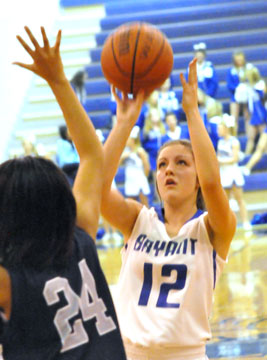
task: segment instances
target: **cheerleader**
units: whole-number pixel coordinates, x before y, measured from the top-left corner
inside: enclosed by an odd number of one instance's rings
[[[233,117],[229,116],[228,114],[224,114],[218,127],[218,133],[221,138],[219,139],[217,147],[217,155],[220,166],[220,171],[221,181],[222,185],[226,192],[229,199],[232,194],[239,205],[241,219],[243,224],[244,229],[250,229],[250,224],[248,220],[248,214],[246,209],[246,205],[243,196],[243,187],[245,183],[241,168],[238,165],[239,158],[240,146],[239,140],[235,137],[231,135],[231,130],[234,126],[234,121]]]
[[[217,75],[213,66],[212,62],[206,60],[206,44],[202,42],[197,44],[194,44],[193,48],[194,50],[194,55],[197,60],[197,68],[198,86],[203,92],[209,96],[214,97],[215,97],[218,89],[218,82]]]

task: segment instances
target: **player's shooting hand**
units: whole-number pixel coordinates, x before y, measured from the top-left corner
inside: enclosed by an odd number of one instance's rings
[[[124,123],[126,123],[133,127],[137,120],[140,114],[141,110],[144,100],[144,91],[139,91],[135,98],[131,99],[130,99],[126,93],[122,93],[122,98],[119,97],[116,91],[116,89],[112,84],[112,92],[116,101],[117,105],[117,112],[116,110],[117,117],[117,121],[119,124]]]
[[[190,62],[189,67],[189,72],[188,81],[187,81],[182,73],[180,74],[180,78],[183,89],[182,106],[185,113],[198,107],[198,98],[197,91],[198,87],[197,70],[197,62],[196,58]]]
[[[42,26],[41,30],[43,41],[43,46],[41,46],[33,35],[29,28],[25,25],[25,30],[29,37],[34,48],[33,50],[18,34],[17,38],[26,51],[33,59],[33,64],[26,64],[19,62],[14,62],[14,64],[31,71],[43,78],[49,83],[59,83],[66,80],[61,59],[59,50],[61,38],[61,30],[59,30],[57,36],[56,41],[54,46],[50,46],[45,30]]]

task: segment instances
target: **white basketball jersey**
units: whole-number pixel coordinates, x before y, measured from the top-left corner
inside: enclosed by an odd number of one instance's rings
[[[205,342],[212,337],[208,320],[211,313],[213,293],[216,282],[222,270],[225,261],[218,256],[210,243],[204,220],[204,214],[192,219],[183,225],[177,236],[170,238],[167,233],[164,224],[159,219],[154,209],[143,207],[139,215],[129,240],[122,252],[122,266],[119,280],[117,298],[117,311],[123,337],[127,341],[147,347],[160,347],[188,349],[205,348]]]

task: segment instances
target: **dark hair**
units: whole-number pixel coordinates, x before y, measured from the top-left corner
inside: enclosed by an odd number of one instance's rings
[[[160,148],[157,155],[157,159],[158,159],[160,152],[165,148],[169,146],[176,145],[182,145],[189,149],[194,157],[192,146],[190,141],[186,139],[180,139],[178,140],[171,140],[163,144]],[[201,188],[199,187],[197,195],[196,204],[198,209],[204,210],[205,209],[205,205],[203,197],[201,190]],[[158,191],[158,188],[157,189]]]
[[[64,174],[52,161],[42,158],[28,156],[20,159],[9,160],[0,165],[0,260],[3,265],[10,266],[23,265],[39,268],[52,264],[57,265],[64,265],[70,253],[76,217],[76,203],[70,187]]]
[[[66,125],[63,125],[59,126],[59,134],[62,139],[68,141],[70,141],[68,137],[67,128],[67,126]]]
[[[76,87],[80,88],[83,87],[84,83],[84,79],[85,73],[83,70],[81,70],[74,74],[74,75],[70,81],[70,83]]]

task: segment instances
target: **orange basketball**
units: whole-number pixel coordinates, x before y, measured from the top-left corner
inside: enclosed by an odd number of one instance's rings
[[[148,93],[161,86],[165,80],[169,77],[173,67],[173,53],[171,45],[165,35],[155,27],[149,24],[148,23],[133,23],[125,24],[116,29],[107,39],[103,47],[101,58],[101,64],[103,73],[108,82],[114,85],[120,90],[129,94],[136,94],[140,88]]]

